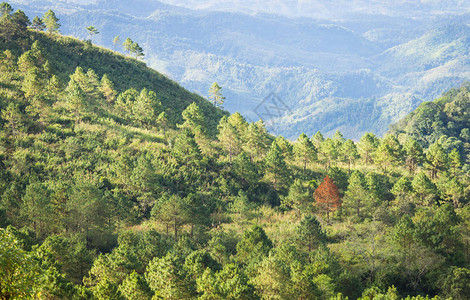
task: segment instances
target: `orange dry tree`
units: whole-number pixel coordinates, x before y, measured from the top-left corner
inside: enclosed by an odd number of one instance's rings
[[[329,223],[329,213],[335,211],[341,204],[341,200],[338,188],[334,183],[332,179],[327,175],[322,183],[318,187],[314,192],[314,196],[316,203],[315,205],[322,211],[326,211],[327,215],[327,223]]]

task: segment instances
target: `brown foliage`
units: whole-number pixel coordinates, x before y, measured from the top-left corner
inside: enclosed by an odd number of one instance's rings
[[[326,211],[327,215],[327,222],[329,222],[329,213],[335,211],[341,204],[341,200],[338,188],[334,183],[332,179],[327,175],[322,183],[318,187],[314,193],[314,197],[316,201],[315,205],[321,210]]]

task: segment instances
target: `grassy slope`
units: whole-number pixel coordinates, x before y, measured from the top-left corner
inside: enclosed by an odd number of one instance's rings
[[[146,66],[145,63],[104,48],[92,46],[75,38],[33,32],[34,37],[38,40],[43,48],[48,50],[44,52],[51,63],[55,73],[59,75],[61,79],[65,84],[68,80],[68,75],[72,74],[77,66],[82,67],[85,71],[89,68],[93,69],[100,78],[103,74],[107,74],[109,78],[113,81],[118,92],[122,92],[130,88],[134,88],[138,90],[145,88],[149,90],[155,91],[170,119],[177,123],[181,122],[181,113],[190,103],[195,102],[201,107],[207,118],[210,131],[214,131],[220,118],[226,113],[221,110],[214,108],[212,105],[200,96],[190,92],[183,88],[177,83],[173,81],[156,71]]]

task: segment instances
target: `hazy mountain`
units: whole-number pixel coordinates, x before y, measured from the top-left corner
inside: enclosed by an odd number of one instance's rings
[[[324,1],[169,1],[162,2],[147,0],[133,1],[131,5],[121,0],[97,0],[93,1],[14,1],[16,7],[22,8],[31,16],[44,13],[44,7],[53,7],[62,22],[61,32],[87,39],[85,27],[93,24],[101,33],[93,39],[95,44],[113,48],[112,39],[119,34],[122,40],[129,36],[143,46],[148,64],[191,90],[205,96],[212,82],[216,81],[220,84],[227,99],[224,107],[232,112],[239,111],[251,120],[259,119],[262,100],[274,93],[287,107],[283,119],[267,120],[274,132],[295,139],[302,131],[310,135],[319,130],[329,135],[339,128],[348,137],[357,138],[366,131],[385,132],[389,124],[399,119],[426,100],[430,100],[452,87],[470,79],[469,46],[469,6],[463,1],[422,1],[417,4],[403,1],[341,1],[334,4]]]
[[[162,2],[194,9],[201,9],[219,11],[237,11],[247,13],[255,13],[260,12],[279,15],[285,15],[293,17],[312,17],[324,19],[337,18],[349,18],[351,14],[367,14],[393,16],[418,17],[424,17],[432,15],[440,15],[448,13],[460,13],[469,10],[468,2],[464,0],[424,0],[418,1],[384,0],[380,1],[372,0],[361,0],[357,1],[339,0],[333,1],[319,0],[227,0],[162,0]]]

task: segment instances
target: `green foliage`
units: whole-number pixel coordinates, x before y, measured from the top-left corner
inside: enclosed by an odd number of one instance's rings
[[[369,190],[367,184],[365,177],[362,173],[356,170],[351,175],[348,182],[348,188],[343,199],[343,207],[344,211],[347,215],[351,215],[355,214],[359,219],[363,217],[371,214],[371,210],[373,206],[372,198]]]
[[[183,267],[183,263],[180,258],[173,254],[169,254],[161,258],[154,258],[149,264],[145,276],[150,288],[154,292],[157,297],[161,297],[167,299],[179,299],[190,298],[194,296],[196,287],[195,282],[188,277],[187,272]]]
[[[298,221],[305,213],[312,212],[313,208],[313,198],[310,191],[300,179],[296,179],[290,187],[289,190],[288,195],[282,199],[282,206],[294,209],[297,211]]]
[[[450,273],[444,280],[444,290],[447,297],[451,297],[453,299],[466,299],[470,292],[470,270],[463,268],[454,268]]]
[[[99,34],[99,33],[98,29],[93,26],[90,26],[86,28],[87,31],[90,37],[90,41],[91,41],[94,35]]]
[[[395,165],[401,161],[403,153],[402,147],[398,140],[395,136],[389,134],[384,137],[381,141],[376,151],[376,163],[383,166],[385,171],[386,171],[387,166],[391,165]]]
[[[180,128],[185,128],[191,131],[195,134],[202,134],[205,132],[206,124],[206,120],[199,107],[195,102],[193,102],[183,111],[182,115],[184,120],[183,124],[179,125]]]
[[[226,153],[228,154],[229,158],[229,163],[232,163],[232,157],[238,155],[241,149],[241,138],[239,132],[236,127],[229,122],[225,116],[220,121],[218,126],[219,134],[217,137]]]
[[[144,54],[143,53],[143,49],[141,48],[139,44],[133,41],[129,38],[126,38],[126,39],[123,43],[124,50],[130,54],[134,55],[136,59],[139,58],[143,58]]]
[[[42,19],[43,20],[47,30],[49,33],[58,32],[60,25],[58,22],[59,20],[56,16],[54,12],[52,10],[48,10],[44,15]]]
[[[418,166],[419,165],[423,162],[424,155],[422,147],[421,147],[417,141],[412,138],[409,137],[406,141],[404,145],[404,149],[406,158],[405,162],[407,166],[410,173],[414,173]]]
[[[301,246],[299,250],[309,253],[316,249],[320,245],[326,243],[327,238],[325,233],[320,223],[315,216],[311,215],[307,215],[302,219],[298,228],[297,229],[298,242]]]
[[[17,299],[31,297],[33,293],[33,288],[36,280],[37,268],[30,254],[21,249],[20,243],[9,233],[3,229],[0,229],[0,297],[4,299]]]
[[[222,270],[214,274],[212,270],[207,268],[202,277],[198,281],[197,291],[202,294],[201,299],[229,299],[233,300],[238,299],[242,299],[246,300],[251,299],[259,299],[255,293],[255,290],[252,284],[250,284],[248,278],[243,271],[238,268],[235,264],[226,264]]]
[[[470,95],[470,85],[468,82],[463,84],[458,88],[454,88],[443,94],[443,96],[431,102],[426,102],[420,105],[416,110],[392,127],[391,131],[394,133],[400,133],[411,137],[420,143],[423,147],[427,147],[439,141],[444,134],[448,138],[454,138],[468,144],[468,129],[470,125],[468,117],[468,112],[470,108],[469,93]],[[464,156],[467,157],[469,149],[466,148]]]
[[[223,97],[221,92],[222,88],[216,83],[218,82],[214,82],[211,86],[209,90],[210,97],[209,98],[214,106],[222,106],[224,102],[225,98],[226,97]]]
[[[432,180],[436,178],[440,172],[447,170],[448,166],[448,156],[445,152],[441,144],[437,142],[430,146],[426,152],[426,168],[430,171]]]
[[[143,300],[151,298],[152,294],[149,287],[148,287],[147,283],[143,277],[135,272],[133,272],[127,276],[119,287],[119,291],[122,296],[126,299],[132,299]]]
[[[316,158],[316,149],[315,147],[308,137],[303,133],[302,133],[297,140],[297,141],[294,145],[294,150],[295,157],[299,159],[305,173],[307,166],[307,164],[313,162]]]
[[[33,19],[31,27],[36,30],[38,31],[42,31],[47,28],[44,22],[40,17],[36,16]]]
[[[262,258],[267,256],[271,248],[273,247],[272,242],[267,236],[265,232],[260,226],[255,226],[250,230],[245,231],[243,237],[237,245],[237,259],[240,263],[245,264],[251,264],[260,261]]]
[[[372,133],[365,133],[361,138],[358,144],[358,149],[360,154],[363,159],[365,164],[371,164],[374,160],[374,154],[379,144],[379,142],[376,136]]]
[[[49,33],[57,30],[57,18],[49,11],[44,19],[34,18],[30,30],[27,15],[1,3],[0,36],[0,226],[14,225],[19,228],[0,229],[0,298],[87,299],[147,299],[151,298],[186,299],[356,299],[363,293],[363,297],[424,299],[424,294],[458,298],[465,294],[469,256],[466,245],[470,239],[468,219],[468,154],[470,134],[466,125],[466,87],[456,90],[431,105],[430,117],[439,116],[431,125],[439,132],[415,133],[395,132],[380,139],[371,133],[365,134],[357,144],[344,138],[340,131],[325,139],[319,131],[311,140],[303,133],[295,143],[269,134],[262,120],[248,123],[238,112],[230,116],[200,97],[188,92],[137,60],[63,36],[41,32],[47,25]],[[129,53],[138,56],[141,52],[129,38],[124,44]],[[318,185],[327,172],[328,186]],[[444,129],[439,122],[447,118],[449,128]]]
[[[281,189],[285,188],[289,181],[287,170],[287,166],[283,156],[280,148],[275,141],[273,142],[269,150],[266,155],[265,160],[265,176],[268,180],[272,182],[275,189],[281,190]]]
[[[434,184],[424,172],[420,172],[413,178],[412,183],[411,181],[413,191],[416,193],[421,203],[429,205],[433,202],[433,198],[435,197],[437,192],[435,184]]]

